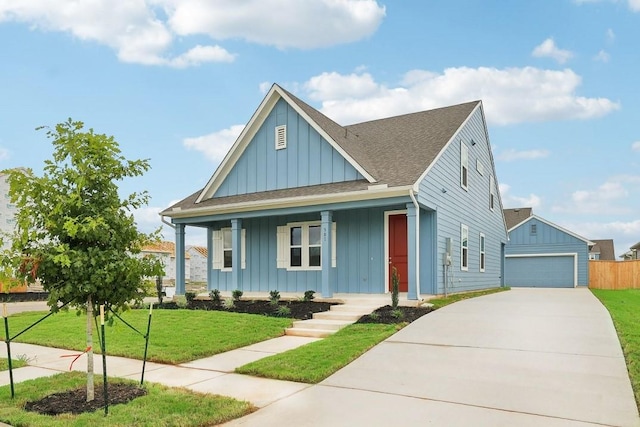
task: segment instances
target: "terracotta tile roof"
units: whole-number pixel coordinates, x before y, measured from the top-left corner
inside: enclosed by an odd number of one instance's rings
[[[614,244],[612,239],[604,239],[602,240],[591,240],[595,245],[590,248],[590,253],[600,253],[599,260],[616,260],[614,248]]]
[[[198,246],[191,246],[187,249],[189,250],[193,250],[200,254],[202,256],[206,258],[208,254],[208,251],[206,247]]]
[[[503,211],[507,228],[509,230],[526,219],[532,216],[532,207],[525,207],[523,208],[518,208],[504,209]]]
[[[147,253],[169,254],[171,257],[175,257],[175,243],[168,241],[162,241],[157,243],[149,244],[142,248],[142,252]],[[189,258],[189,254],[186,254],[186,258]]]

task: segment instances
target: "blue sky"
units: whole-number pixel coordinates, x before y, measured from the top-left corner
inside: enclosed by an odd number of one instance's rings
[[[640,107],[640,0],[482,0],[415,0],[393,1],[353,0],[137,0],[52,0],[0,1],[0,168],[23,166],[41,173],[44,160],[51,157],[51,143],[35,127],[60,123],[70,117],[99,132],[115,136],[127,158],[149,158],[152,168],[145,176],[123,183],[122,192],[149,190],[151,205],[135,213],[140,228],[146,232],[161,225],[157,212],[203,187],[274,81],[344,125],[351,123],[481,99],[485,108],[504,207],[532,206],[535,214],[590,239],[613,238],[618,256],[640,240],[640,131],[637,126]],[[204,234],[187,229],[187,243],[204,244]]]

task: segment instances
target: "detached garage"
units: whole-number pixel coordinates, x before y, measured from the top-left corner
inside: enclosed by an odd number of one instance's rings
[[[580,236],[531,213],[531,208],[505,209],[505,218],[508,227],[509,239],[505,249],[505,285],[513,287],[536,287],[569,288],[588,285],[588,255],[590,246],[594,243]]]

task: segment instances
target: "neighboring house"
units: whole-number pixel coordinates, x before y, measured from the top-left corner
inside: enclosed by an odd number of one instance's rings
[[[0,173],[0,235],[2,238],[2,249],[8,249],[11,245],[11,234],[13,233],[15,226],[15,216],[17,212],[17,207],[10,201],[9,190],[10,188],[8,180],[8,175],[5,173]]]
[[[635,260],[640,259],[640,242],[639,242],[629,248],[631,249],[619,257],[621,258],[625,261],[630,260]]]
[[[505,285],[513,287],[572,287],[588,285],[588,269],[589,249],[594,243],[574,233],[535,215],[531,211],[529,215],[524,215],[519,223],[511,222],[508,229],[509,241],[506,247],[505,272]],[[505,209],[505,218],[513,218],[515,209]]]
[[[595,239],[591,241],[595,244],[590,248],[589,255],[589,260],[609,260],[616,261],[615,255],[614,244],[612,239],[608,239],[596,240]]]
[[[141,256],[156,256],[162,261],[164,268],[165,275],[163,277],[163,282],[169,281],[175,283],[176,277],[176,265],[175,246],[174,242],[163,241],[155,244],[151,244],[144,247],[141,252]],[[185,279],[189,281],[190,258],[187,254],[181,258],[185,261],[186,270]]]
[[[277,85],[273,85],[260,105],[205,187],[162,212],[176,226],[176,246],[183,249],[186,226],[206,227],[208,235],[208,288],[223,290],[302,292],[313,289],[327,298],[335,293],[387,293],[390,289],[390,276],[395,266],[400,276],[400,289],[410,299],[419,299],[421,294],[442,294],[448,283],[448,291],[461,291],[501,286],[504,247],[507,236],[483,108],[480,101],[345,126],[340,125]],[[187,270],[178,259],[177,294],[184,293],[184,274]]]
[[[187,253],[190,259],[190,282],[207,282],[207,261],[208,251],[206,247],[198,246],[187,246]]]

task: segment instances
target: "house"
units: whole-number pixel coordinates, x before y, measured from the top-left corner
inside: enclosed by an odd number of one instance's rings
[[[206,283],[207,279],[207,263],[208,251],[206,247],[198,246],[187,246],[187,254],[189,255],[190,263],[190,269],[189,274],[191,282],[201,282]]]
[[[615,255],[614,244],[612,239],[607,239],[599,240],[591,239],[594,244],[590,249],[589,254],[589,260],[607,260],[614,261],[616,260]]]
[[[634,245],[630,247],[629,251],[625,252],[624,254],[620,256],[624,261],[631,260],[635,260],[640,259],[640,242],[639,242]]]
[[[591,241],[540,217],[532,213],[529,207],[519,209],[505,209],[505,218],[509,218],[508,225],[509,242],[506,246],[505,259],[505,285],[513,287],[566,287],[587,286],[589,282],[588,277],[589,248],[595,244]]]
[[[503,257],[507,236],[482,103],[478,101],[345,126],[338,124],[274,83],[206,186],[160,213],[176,226],[176,247],[185,248],[185,227],[205,227],[208,235],[208,288],[223,290],[301,292],[313,290],[328,298],[335,293],[383,294],[390,291],[390,277],[395,267],[400,274],[400,292],[406,292],[409,299],[419,299],[422,295],[496,287],[502,285]],[[182,259],[177,260],[177,294],[184,293],[185,268]]]
[[[163,282],[175,283],[176,279],[176,260],[175,243],[173,242],[164,241],[152,244],[151,244],[144,247],[141,251],[141,256],[156,256],[162,261],[164,268],[165,275],[163,277]],[[183,258],[187,270],[184,279],[189,281],[190,258],[187,253]]]

